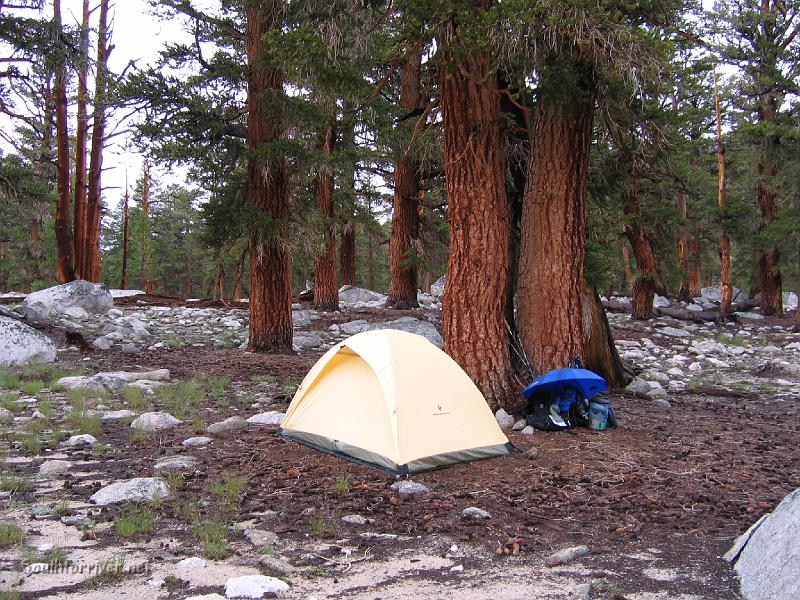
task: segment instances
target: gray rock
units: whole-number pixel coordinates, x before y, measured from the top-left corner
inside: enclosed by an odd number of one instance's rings
[[[653,402],[654,405],[663,408],[671,408],[671,405],[669,401],[663,398],[656,398]]]
[[[122,410],[109,411],[102,413],[101,418],[103,420],[120,420],[128,418],[134,418],[137,416],[136,412],[129,410],[124,409]]]
[[[0,424],[5,424],[13,422],[14,416],[12,412],[5,408],[0,407]]]
[[[355,320],[340,325],[339,328],[343,334],[350,336],[369,330],[370,324],[365,320]]]
[[[128,372],[124,371],[108,372],[103,372],[90,376],[81,376],[65,377],[61,378],[57,381],[57,385],[66,389],[86,388],[105,389],[112,391],[119,391],[126,385],[135,383],[139,381],[160,382],[167,381],[170,377],[170,372],[166,369],[159,369],[154,371],[142,372]]]
[[[719,286],[709,286],[701,289],[701,299],[707,303],[719,304],[722,298],[721,289]],[[740,288],[733,286],[732,293],[732,302],[735,302],[740,299],[743,299],[745,295]]]
[[[0,367],[11,367],[36,362],[50,363],[55,361],[57,354],[55,345],[47,336],[27,325],[11,318],[0,316]]]
[[[735,569],[739,576],[742,596],[747,600],[767,600],[800,598],[800,579],[797,575],[800,571],[800,487],[785,497],[779,505],[770,513],[764,516],[737,540],[732,548],[724,557],[729,562],[735,561]]]
[[[423,336],[436,346],[441,349],[444,345],[442,336],[433,324],[413,317],[403,317],[399,319],[382,323],[375,323],[370,326],[370,330],[396,329]]]
[[[274,425],[280,425],[285,417],[285,413],[278,411],[268,411],[249,417],[246,421],[251,424]]]
[[[93,436],[89,434],[73,435],[66,441],[62,443],[62,447],[72,448],[84,446],[90,446],[96,444],[98,440]]]
[[[289,585],[283,581],[274,577],[259,575],[247,575],[227,579],[225,586],[225,596],[228,598],[239,598],[258,599],[262,598],[268,594],[276,596],[281,596],[289,590]]]
[[[521,432],[524,435],[533,435],[535,431],[534,427],[529,425],[525,427],[524,427]]]
[[[669,336],[673,337],[677,337],[686,338],[691,337],[691,333],[684,329],[678,329],[670,326],[659,329],[659,333]]]
[[[495,414],[495,417],[501,429],[508,429],[513,427],[515,423],[514,417],[508,414],[504,409],[500,408]]]
[[[475,507],[468,507],[462,511],[462,517],[473,519],[482,520],[491,518],[491,513],[482,509]]]
[[[109,350],[113,345],[113,340],[107,336],[102,336],[93,340],[91,344],[93,348],[100,350]]]
[[[189,455],[181,455],[179,456],[174,456],[162,459],[154,465],[154,470],[159,471],[186,471],[193,470],[199,462],[197,458]]]
[[[345,285],[340,288],[338,292],[339,300],[340,304],[346,307],[352,307],[356,305],[361,305],[369,303],[381,303],[386,301],[386,295],[366,289],[353,286]]]
[[[550,567],[566,564],[589,553],[590,550],[588,546],[582,545],[578,546],[566,548],[556,552],[547,557],[545,564]]]
[[[391,484],[391,489],[403,495],[420,494],[430,492],[429,488],[422,484],[420,484],[411,480],[401,480]]]
[[[535,447],[530,448],[524,452],[523,456],[531,460],[537,460],[541,455],[539,449]]]
[[[312,320],[309,311],[296,311],[292,313],[292,318],[293,326],[298,327],[306,327],[312,325]]]
[[[512,428],[515,431],[522,431],[526,426],[526,420],[524,419],[518,419],[514,424]]]
[[[659,382],[653,381],[649,381],[648,384],[651,388],[644,394],[649,398],[653,400],[658,399],[664,399],[667,397],[667,393],[664,389]]]
[[[72,464],[70,461],[62,460],[54,460],[56,459],[46,461],[40,465],[38,473],[43,476],[61,474],[66,472],[71,469]]]
[[[169,429],[181,424],[182,422],[170,414],[165,412],[150,412],[142,414],[131,422],[130,427],[150,432],[155,432]]]
[[[279,536],[275,532],[253,528],[248,528],[243,530],[243,535],[254,545],[260,547],[260,546],[273,545],[279,541]]]
[[[294,351],[315,349],[320,347],[324,342],[323,338],[321,337],[319,333],[312,331],[296,332],[293,337],[293,347]]]
[[[357,514],[349,515],[344,516],[341,520],[346,523],[353,525],[366,525],[369,521],[364,517]]]
[[[84,320],[89,318],[89,313],[83,308],[79,306],[71,306],[63,311],[64,316],[79,320]]]
[[[197,437],[192,437],[185,440],[181,443],[185,447],[195,447],[202,446],[206,445],[212,441],[212,439],[208,437],[202,436],[195,436]]]
[[[29,294],[25,299],[19,310],[20,313],[36,319],[53,320],[72,307],[78,307],[91,314],[104,314],[114,307],[113,299],[109,291],[105,286],[81,280],[76,280],[71,282]]]
[[[207,427],[206,431],[213,434],[219,434],[238,430],[247,427],[248,423],[241,416],[232,416],[222,421],[211,424]]]
[[[626,386],[625,390],[630,393],[636,394],[640,394],[645,395],[650,389],[650,384],[645,381],[639,377],[636,377]]]
[[[147,477],[120,481],[103,487],[90,497],[90,501],[99,505],[105,505],[123,502],[142,502],[166,498],[171,495],[171,490],[165,481],[158,477]]]
[[[446,275],[441,275],[431,286],[431,295],[437,298],[442,298],[444,292],[446,281]]]
[[[212,594],[197,595],[185,598],[185,600],[228,600],[223,596],[216,593],[210,593]]]
[[[175,567],[179,569],[189,570],[194,569],[201,569],[206,567],[207,563],[205,559],[198,557],[190,557],[182,560],[176,563]]]

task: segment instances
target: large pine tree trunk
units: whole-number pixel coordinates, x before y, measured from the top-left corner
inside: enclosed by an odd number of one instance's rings
[[[406,145],[410,142],[416,122],[414,119],[406,119],[399,128],[405,132],[395,164],[392,225],[390,241],[390,263],[391,279],[387,306],[402,309],[418,308],[417,293],[417,267],[414,254],[414,243],[419,237],[419,201],[420,182],[419,163],[415,156],[414,149]],[[422,101],[420,81],[421,51],[415,50],[410,52],[402,72],[400,83],[400,107],[408,113],[422,109]]]
[[[616,349],[606,314],[596,289],[584,283],[584,294],[583,299],[585,348],[584,361],[586,368],[603,376],[612,388],[624,387],[628,382],[621,359]]]
[[[78,74],[77,123],[75,146],[75,177],[74,200],[74,259],[77,278],[84,278],[83,268],[85,264],[84,251],[86,247],[86,219],[87,207],[86,168],[88,128],[88,87],[87,83],[89,66],[89,0],[83,0],[81,42],[82,57],[85,63],[80,66]]]
[[[282,130],[277,111],[269,109],[265,104],[265,97],[283,94],[283,81],[281,71],[270,59],[263,37],[269,29],[278,25],[278,15],[282,8],[282,2],[275,0],[261,9],[251,4],[247,9],[246,43],[248,66],[248,146],[251,152],[248,162],[248,200],[260,214],[263,222],[254,227],[250,235],[250,258],[249,349],[257,351],[283,351],[292,349],[291,271],[288,243],[288,212],[287,167],[285,159],[281,157],[266,159],[257,152],[264,145],[280,139]]]
[[[630,262],[630,249],[627,243],[623,241],[621,245],[622,246],[623,268],[623,272],[626,288],[626,293],[630,295],[633,284],[633,277]]]
[[[355,240],[355,225],[351,218],[344,226],[341,233],[340,250],[340,263],[341,281],[342,285],[347,285],[356,286],[356,280]]]
[[[448,70],[445,59],[440,73],[441,101],[444,129],[444,158],[450,234],[450,247],[446,285],[443,301],[442,320],[446,352],[466,371],[493,407],[507,403],[515,395],[512,386],[509,343],[505,320],[509,259],[509,209],[505,188],[505,156],[500,124],[499,96],[494,89],[495,78],[488,56],[477,48],[466,56],[459,56],[457,67]],[[455,25],[451,21],[444,38],[444,48],[455,39]],[[447,53],[450,60],[457,53]]]
[[[701,263],[699,237],[696,233],[689,234],[688,243],[689,265],[688,286],[691,298],[700,297],[702,288],[701,281]]]
[[[109,44],[108,16],[109,4],[108,0],[101,0],[100,6],[93,114],[93,122],[90,157],[86,220],[86,228],[84,254],[82,273],[84,279],[97,283],[100,278],[100,224],[102,196],[102,186],[101,182],[106,119],[105,108],[107,101],[107,63],[111,48]]]
[[[727,193],[725,165],[725,150],[722,138],[721,102],[717,86],[716,72],[714,71],[715,112],[716,116],[716,155],[718,171],[718,203],[720,214],[720,240],[719,244],[721,301],[720,306],[720,314],[723,319],[727,318],[731,310],[732,296],[731,267],[730,244],[726,226],[727,210]]]
[[[536,371],[543,372],[567,366],[572,358],[584,359],[585,347],[582,306],[584,290],[583,269],[585,250],[585,204],[588,176],[588,161],[592,130],[593,109],[591,96],[570,101],[545,95],[537,102],[532,128],[532,145],[522,218],[522,236],[519,279],[517,297],[517,323],[523,345]]]
[[[762,250],[758,260],[757,272],[761,296],[761,305],[765,315],[782,315],[782,278],[779,266],[780,252],[773,242],[768,242]],[[777,175],[777,166],[771,153],[776,144],[775,135],[769,132],[763,145],[763,153],[759,160],[757,168],[758,172],[757,193],[761,214],[760,232],[768,228],[777,215],[777,194],[773,186]],[[759,123],[762,127],[773,121],[778,111],[779,101],[776,97],[768,94],[760,99],[758,118]]]
[[[124,197],[123,216],[123,227],[122,246],[123,250],[122,255],[122,262],[120,288],[124,290],[127,289],[128,281],[128,253],[129,245],[128,241],[129,235],[129,195],[126,185],[126,192]]]
[[[315,275],[313,305],[316,310],[325,311],[338,311],[338,296],[335,229],[333,200],[334,180],[332,168],[328,165],[323,165],[319,172],[316,184],[317,208],[322,218],[323,232],[323,246],[315,261],[314,268]],[[333,123],[327,123],[320,139],[322,152],[329,157],[333,153],[334,131]]]
[[[142,245],[142,262],[141,271],[144,279],[142,286],[144,292],[150,294],[154,292],[156,287],[152,271],[152,234],[150,218],[150,200],[151,184],[149,166],[146,162],[143,168],[142,185],[142,194],[141,207],[144,223]]]
[[[678,211],[681,219],[681,223],[679,228],[677,246],[680,271],[680,281],[678,293],[678,298],[685,301],[690,300],[689,283],[689,265],[687,224],[688,210],[686,198],[686,193],[682,190],[678,190],[676,199]]]
[[[68,112],[66,91],[67,79],[66,67],[62,58],[57,68],[53,93],[55,105],[57,149],[56,171],[57,199],[55,222],[55,229],[57,248],[57,274],[59,283],[65,283],[75,279],[73,244],[73,238],[70,215],[71,200],[70,183],[70,159],[69,134],[67,122]],[[54,25],[57,29],[56,33],[60,38],[61,32],[61,11],[60,0],[54,0],[53,6],[54,14]]]
[[[632,315],[634,319],[646,320],[653,317],[653,301],[658,285],[657,264],[656,255],[640,221],[641,211],[638,193],[639,180],[631,175],[630,181],[626,182],[623,194],[625,201],[625,212],[631,220],[625,225],[625,233],[633,251],[634,256],[639,272],[633,283],[632,290]]]

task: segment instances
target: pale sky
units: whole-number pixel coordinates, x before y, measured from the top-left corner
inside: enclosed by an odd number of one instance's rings
[[[131,60],[137,61],[137,66],[142,68],[155,62],[159,51],[165,42],[185,39],[180,22],[161,20],[151,15],[151,8],[146,0],[112,0],[110,13],[113,17],[112,43],[115,47],[110,55],[109,66],[114,73],[120,73]],[[141,172],[143,159],[134,148],[126,148],[131,135],[118,135],[110,141],[104,153],[104,170],[102,178],[105,200],[111,207],[115,206],[123,195],[127,168],[131,188]],[[82,0],[62,0],[62,19],[65,25],[80,25],[82,12]],[[159,179],[169,182],[184,183],[185,173],[182,169],[172,173],[159,172]],[[107,126],[107,132],[111,131],[119,118],[126,114],[120,110]],[[96,54],[96,39],[93,34],[90,53],[93,58]],[[200,7],[216,4],[210,0],[204,0],[194,3]],[[96,9],[92,16],[92,28],[96,31],[98,11]],[[74,131],[75,124],[74,105],[69,128]],[[47,2],[45,9],[47,15],[52,14],[52,2]],[[6,127],[10,124],[8,118],[0,118],[0,126]],[[14,151],[3,143],[2,148],[5,153]],[[98,0],[90,0],[90,9],[99,4]],[[90,80],[90,94],[95,86]],[[18,14],[31,13],[21,10]]]

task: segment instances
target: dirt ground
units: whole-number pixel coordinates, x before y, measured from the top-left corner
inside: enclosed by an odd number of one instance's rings
[[[800,483],[800,406],[754,394],[737,397],[673,393],[670,397],[673,409],[661,410],[648,401],[617,394],[611,396],[621,427],[601,433],[583,429],[526,436],[510,431],[509,438],[521,450],[538,447],[540,457],[532,461],[520,452],[504,458],[456,466],[412,477],[432,490],[423,496],[403,496],[390,491],[391,476],[317,452],[277,436],[275,427],[249,428],[221,438],[198,454],[203,464],[179,491],[179,500],[166,508],[168,515],[184,499],[200,494],[207,479],[234,472],[249,477],[237,514],[243,519],[269,510],[281,514],[280,525],[270,524],[271,530],[302,543],[309,529],[309,508],[319,512],[331,529],[322,536],[335,540],[340,516],[357,513],[371,519],[370,529],[405,536],[439,536],[485,548],[493,565],[502,573],[504,561],[544,556],[561,547],[587,544],[592,550],[591,564],[616,572],[606,578],[628,591],[647,592],[655,582],[635,567],[620,571],[619,556],[659,548],[661,560],[674,565],[692,565],[707,575],[682,585],[682,592],[712,599],[737,597],[735,576],[729,566],[719,559],[740,533]],[[146,365],[120,353],[95,356],[98,368],[135,369],[149,366],[170,369],[179,379],[200,373],[229,377],[233,383],[248,384],[255,373],[300,380],[317,356],[259,355],[238,350],[188,349],[148,352]],[[109,478],[141,477],[162,455],[182,452],[180,441],[193,434],[181,426],[128,449],[125,460],[108,462]],[[127,445],[127,427],[104,423],[104,438],[114,445]],[[476,522],[461,517],[462,509],[474,505],[492,513],[491,520]],[[383,554],[399,552],[409,543],[395,540],[381,542]],[[347,477],[350,493],[337,493],[336,478]],[[284,410],[291,398],[284,396],[269,406],[270,410]],[[208,417],[221,419],[236,413],[220,409]],[[518,558],[499,553],[504,548],[519,550]]]

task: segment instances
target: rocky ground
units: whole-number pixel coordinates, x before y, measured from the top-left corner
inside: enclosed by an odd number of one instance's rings
[[[508,430],[509,439],[523,451],[507,457],[413,476],[415,486],[297,445],[274,434],[298,382],[324,350],[345,337],[370,328],[392,326],[420,333],[440,346],[438,300],[425,296],[422,310],[386,311],[374,291],[344,291],[342,312],[322,315],[301,304],[294,306],[296,355],[264,356],[246,352],[247,305],[225,306],[135,296],[117,299],[116,305],[49,314],[41,304],[34,311],[58,349],[55,363],[0,369],[0,420],[4,439],[0,489],[0,598],[142,598],[165,599],[238,597],[335,598],[448,598],[688,600],[738,598],[736,574],[720,557],[745,529],[800,484],[800,335],[791,332],[790,320],[742,318],[738,325],[699,325],[668,319],[637,322],[622,314],[609,314],[618,349],[641,372],[628,389],[610,394],[621,427],[604,432],[523,433],[519,422]],[[64,330],[81,332],[89,347],[72,346]]]

